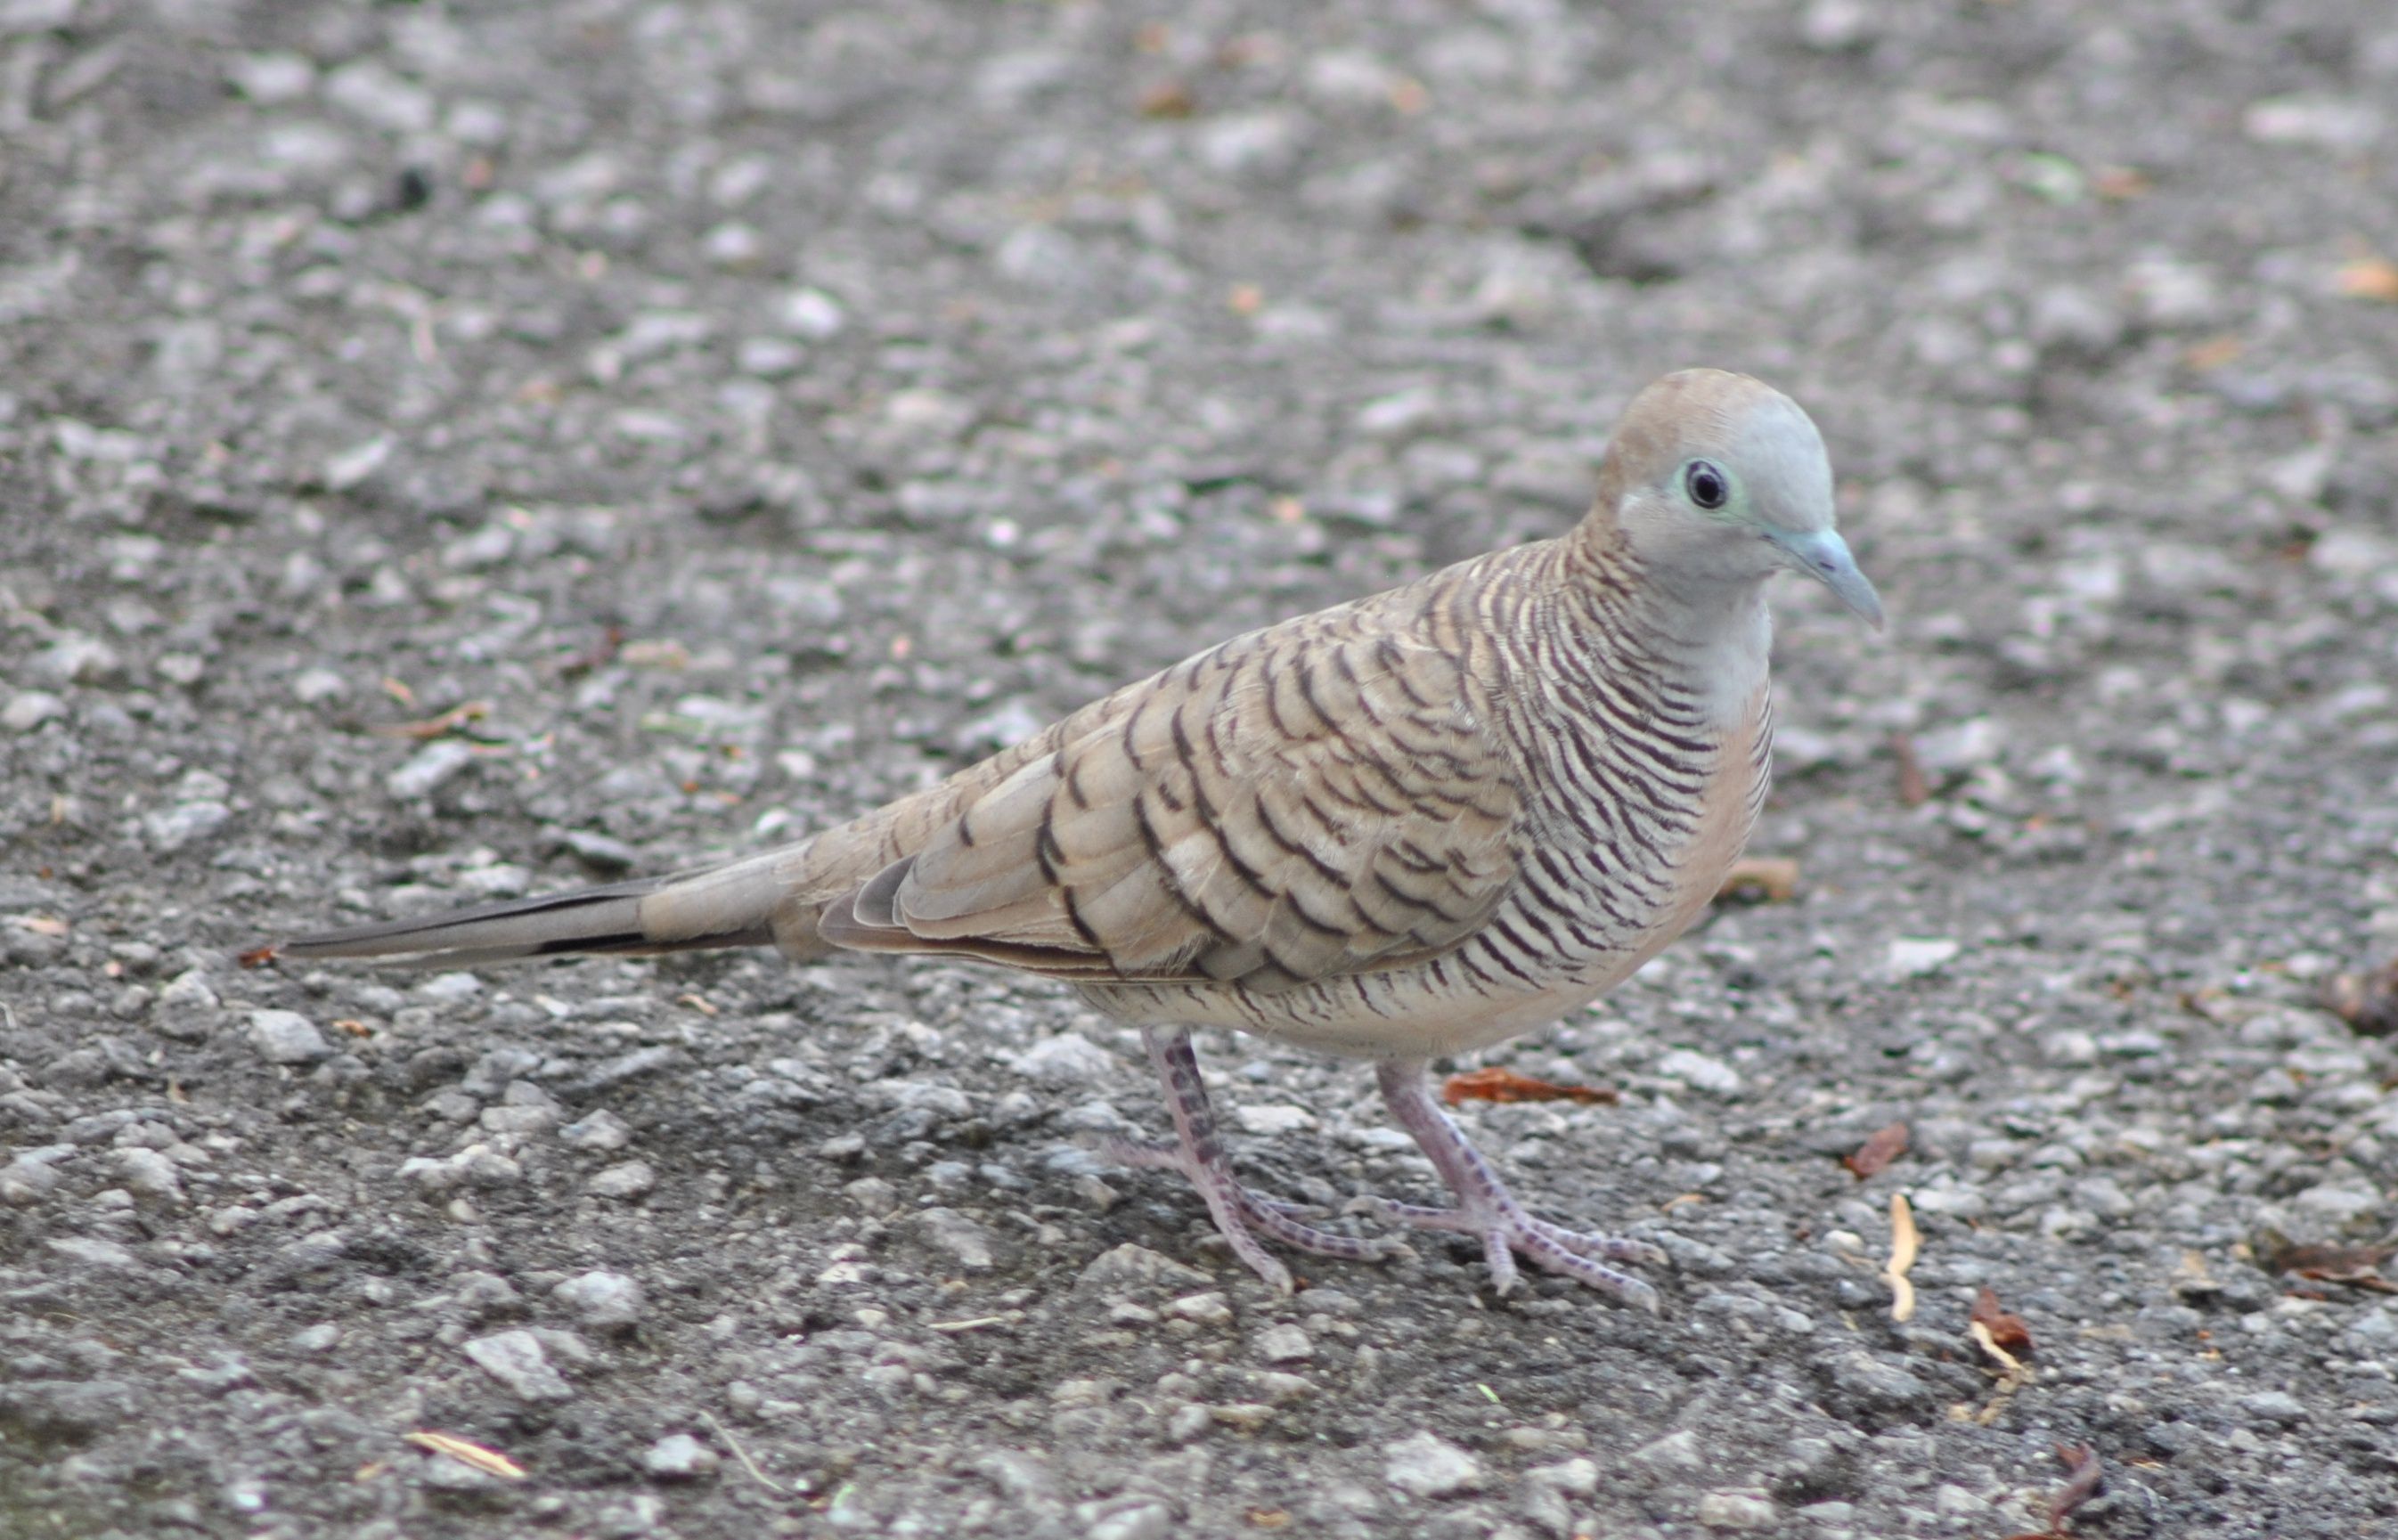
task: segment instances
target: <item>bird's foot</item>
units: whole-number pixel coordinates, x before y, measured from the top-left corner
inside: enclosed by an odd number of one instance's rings
[[[1237,1255],[1281,1292],[1291,1291],[1288,1271],[1256,1245],[1256,1233],[1300,1251],[1349,1261],[1375,1262],[1410,1253],[1405,1242],[1395,1237],[1361,1237],[1330,1231],[1304,1223],[1300,1216],[1322,1211],[1317,1207],[1268,1197],[1239,1182],[1221,1160],[1212,1166],[1183,1148],[1111,1137],[1100,1145],[1103,1155],[1129,1168],[1179,1170],[1200,1192]],[[1239,1228],[1225,1224],[1218,1207],[1219,1198],[1239,1215]]]
[[[1296,1287],[1289,1270],[1260,1243],[1260,1234],[1304,1252],[1354,1261],[1374,1261],[1408,1252],[1405,1243],[1391,1237],[1354,1237],[1310,1225],[1294,1217],[1310,1209],[1251,1193],[1232,1174],[1187,1031],[1145,1031],[1144,1039],[1162,1082],[1178,1137],[1174,1145],[1151,1145],[1126,1141],[1109,1141],[1108,1153],[1129,1167],[1179,1170],[1199,1193],[1233,1252],[1279,1293],[1289,1294]]]
[[[1495,1290],[1504,1295],[1517,1281],[1516,1255],[1655,1314],[1661,1307],[1654,1287],[1606,1263],[1662,1264],[1668,1259],[1658,1247],[1634,1238],[1570,1230],[1526,1213],[1502,1188],[1499,1203],[1468,1209],[1438,1209],[1383,1200],[1378,1211],[1393,1221],[1417,1228],[1473,1236],[1481,1239]]]
[[[1386,1202],[1381,1208],[1391,1219],[1414,1227],[1478,1236],[1497,1291],[1504,1295],[1517,1281],[1516,1255],[1655,1314],[1661,1309],[1655,1288],[1607,1263],[1660,1264],[1668,1260],[1660,1249],[1638,1239],[1569,1230],[1530,1215],[1518,1203],[1492,1168],[1433,1099],[1421,1061],[1382,1063],[1377,1074],[1385,1101],[1394,1119],[1412,1136],[1459,1200],[1457,1208],[1438,1209]]]

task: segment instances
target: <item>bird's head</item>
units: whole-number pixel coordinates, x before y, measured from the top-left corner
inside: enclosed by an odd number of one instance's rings
[[[1609,515],[1637,559],[1662,584],[1683,587],[1756,582],[1782,568],[1800,572],[1826,586],[1842,603],[1879,629],[1885,621],[1880,601],[1836,529],[1832,477],[1823,439],[1806,412],[1785,395],[1747,375],[1696,368],[1666,375],[1643,390],[1625,410],[1603,463],[1598,517]]]

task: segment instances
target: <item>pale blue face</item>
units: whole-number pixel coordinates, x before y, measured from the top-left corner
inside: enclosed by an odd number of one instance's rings
[[[1833,485],[1825,448],[1811,418],[1777,392],[1741,415],[1718,453],[1691,455],[1677,466],[1667,483],[1667,495],[1698,517],[1741,534],[1761,538],[1772,548],[1779,563],[1824,583],[1845,605],[1878,628],[1885,622],[1880,600],[1835,527]]]

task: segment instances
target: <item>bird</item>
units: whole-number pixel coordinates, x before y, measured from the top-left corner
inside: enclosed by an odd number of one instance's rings
[[[1375,1200],[1388,1223],[1476,1239],[1498,1292],[1518,1283],[1518,1258],[1636,1307],[1661,1308],[1655,1287],[1626,1268],[1666,1261],[1645,1240],[1570,1229],[1530,1213],[1435,1098],[1430,1064],[1513,1038],[1590,1004],[1657,954],[1707,909],[1760,814],[1772,765],[1769,578],[1803,573],[1878,630],[1883,604],[1836,527],[1834,483],[1822,434],[1791,397],[1743,373],[1691,368],[1656,379],[1624,408],[1599,463],[1592,509],[1566,534],[1499,549],[1392,589],[1242,634],[1118,690],[942,782],[783,847],[679,872],[274,942],[279,956],[471,967],[522,959],[770,946],[797,961],[849,951],[967,958],[1069,983],[1101,1014],[1139,1030],[1175,1130],[1171,1144],[1114,1143],[1121,1161],[1184,1174],[1236,1256],[1277,1291],[1292,1290],[1292,1273],[1267,1246],[1357,1262],[1406,1253],[1393,1236],[1356,1236],[1307,1223],[1313,1210],[1254,1192],[1235,1176],[1192,1043],[1193,1030],[1222,1027],[1371,1063],[1384,1104],[1452,1193],[1447,1208]]]

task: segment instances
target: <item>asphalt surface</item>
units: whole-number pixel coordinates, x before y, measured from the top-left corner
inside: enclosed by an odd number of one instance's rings
[[[0,0],[0,1535],[834,1535],[2009,1536],[2062,1523],[2072,1535],[2327,1537],[2398,1533],[2398,1315],[2373,1268],[2398,1170],[2398,1058],[2321,1001],[2398,952],[2398,29],[2384,4],[1623,4],[419,5]],[[1656,371],[1699,362],[1758,372],[1809,406],[1832,444],[1847,530],[1894,615],[1878,639],[1795,585],[1779,595],[1780,784],[1754,852],[1798,863],[1794,896],[1734,903],[1597,1008],[1487,1060],[1622,1101],[1468,1106],[1460,1114],[1543,1213],[1664,1245],[1662,1320],[1543,1279],[1502,1301],[1463,1247],[1380,1266],[1306,1263],[1307,1290],[1275,1300],[1227,1257],[1178,1179],[1109,1166],[1098,1137],[1161,1124],[1136,1043],[1058,990],[966,966],[732,957],[434,976],[236,963],[269,936],[757,849],[918,785],[1199,645],[1571,520],[1616,408]],[[1226,1038],[1204,1046],[1255,1182],[1326,1204],[1435,1189],[1355,1068]],[[1911,1319],[1892,1319],[1893,1198],[1920,1227]],[[1864,1180],[1840,1162],[1895,1122],[1908,1148]],[[2096,1493],[2074,1505],[2060,1445],[2099,1461]],[[1968,1319],[1985,1289],[2007,1322],[1985,1347]],[[505,1455],[481,1469],[421,1434]]]

